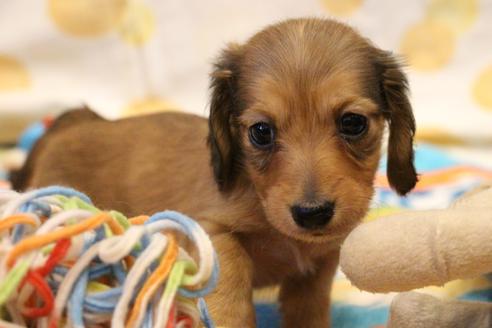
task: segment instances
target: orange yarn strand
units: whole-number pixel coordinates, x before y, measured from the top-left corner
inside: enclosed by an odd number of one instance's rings
[[[0,231],[2,231],[10,228],[17,224],[27,224],[32,226],[36,226],[37,222],[31,217],[27,215],[21,214],[17,214],[8,217],[4,219],[0,220]]]
[[[138,316],[141,311],[145,311],[145,309],[142,309],[142,305],[145,295],[150,292],[150,293],[166,278],[170,271],[172,266],[176,259],[178,254],[178,245],[174,236],[166,233],[168,240],[168,246],[166,252],[161,261],[159,265],[156,269],[150,276],[147,280],[138,294],[126,326],[127,327],[132,327],[137,320]]]
[[[100,213],[88,219],[76,224],[67,226],[57,230],[41,235],[35,235],[25,239],[16,244],[12,250],[7,254],[6,264],[10,269],[13,265],[18,257],[27,252],[34,250],[63,238],[67,238],[95,228],[108,221],[111,220],[111,216],[105,213]]]

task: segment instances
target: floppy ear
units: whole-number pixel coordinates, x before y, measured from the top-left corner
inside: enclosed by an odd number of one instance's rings
[[[223,191],[228,190],[233,185],[238,172],[238,164],[240,151],[238,138],[236,134],[235,120],[239,110],[238,84],[239,72],[240,46],[233,44],[227,47],[222,53],[214,65],[214,69],[211,75],[211,95],[208,142],[211,152],[211,163],[213,167],[214,176],[219,188]]]
[[[408,98],[408,82],[399,62],[389,52],[379,51],[377,61],[377,65],[380,72],[380,85],[381,95],[383,102],[383,112],[389,124],[388,154],[387,165],[387,174],[388,180],[392,188],[397,191],[400,195],[404,195],[413,189],[418,179],[413,160],[414,160],[413,141],[416,127],[411,105]]]

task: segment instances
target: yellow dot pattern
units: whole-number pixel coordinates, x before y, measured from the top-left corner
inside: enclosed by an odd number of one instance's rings
[[[442,128],[432,126],[434,127],[428,127],[418,128],[416,134],[416,139],[419,141],[443,145],[466,145],[466,140],[445,130]]]
[[[426,19],[446,26],[455,32],[460,33],[464,32],[470,28],[478,16],[478,5],[477,0],[432,0],[429,5]]]
[[[120,34],[123,40],[128,43],[135,46],[143,46],[151,37],[155,31],[155,18],[151,10],[147,6],[142,3],[136,2],[132,2],[127,9],[119,27]]]
[[[4,55],[0,55],[0,92],[5,92],[16,91],[29,88],[31,84],[31,80],[27,70],[19,61],[14,58],[10,56]]]
[[[339,16],[346,16],[350,15],[358,9],[362,4],[363,0],[320,0],[325,9],[331,14]]]
[[[426,71],[435,70],[441,68],[447,64],[451,58],[455,47],[455,40],[453,31],[445,25],[430,21],[417,24],[409,29],[404,36],[401,43],[401,51],[405,56],[409,64],[416,69]]]
[[[172,102],[156,96],[149,96],[142,99],[139,99],[130,103],[123,111],[123,116],[132,116],[159,112],[168,111],[176,111],[181,109],[176,105]]]
[[[474,99],[480,106],[487,110],[492,111],[492,65],[482,71],[475,82],[473,86],[473,91],[472,91]]]
[[[111,31],[117,27],[126,9],[127,0],[49,0],[48,6],[48,10],[52,20],[60,30],[72,36],[85,38],[101,36]]]
[[[400,51],[415,70],[422,71],[436,71],[446,66],[453,57],[459,35],[471,27],[477,16],[477,0],[431,0],[427,8],[427,11],[423,21],[409,27],[401,40]]]

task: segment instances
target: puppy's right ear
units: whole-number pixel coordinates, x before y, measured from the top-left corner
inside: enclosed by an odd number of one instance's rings
[[[239,67],[241,58],[241,49],[239,45],[235,44],[230,44],[222,53],[214,65],[214,69],[211,75],[211,95],[208,142],[211,152],[211,160],[215,179],[218,184],[220,190],[227,191],[234,183],[238,173],[238,163],[240,151],[235,119],[239,111],[240,102],[238,92]]]

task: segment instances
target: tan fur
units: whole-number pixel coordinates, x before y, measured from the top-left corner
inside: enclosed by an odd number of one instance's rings
[[[208,298],[212,315],[218,326],[253,327],[255,320],[252,298],[252,288],[277,284],[281,285],[280,301],[286,327],[328,327],[330,285],[337,264],[340,243],[367,211],[373,192],[373,182],[379,159],[385,119],[390,122],[390,138],[396,145],[390,146],[389,165],[396,172],[390,176],[390,183],[402,194],[408,192],[416,182],[413,160],[412,142],[415,126],[406,94],[406,80],[397,63],[389,54],[377,49],[347,26],[329,20],[301,19],[286,21],[263,30],[243,45],[230,45],[219,58],[212,74],[210,121],[189,114],[167,113],[110,122],[95,116],[85,109],[66,114],[37,145],[16,183],[17,188],[37,187],[53,184],[69,185],[89,194],[99,206],[116,209],[130,215],[160,211],[168,208],[183,212],[198,220],[211,235],[220,258],[221,274],[218,289]],[[307,232],[295,224],[289,209],[294,204],[315,205],[324,200],[336,202],[334,217],[325,228]],[[349,142],[339,135],[337,122],[344,111],[367,115],[370,129],[359,141]],[[248,140],[248,127],[260,121],[268,121],[275,125],[277,138],[274,150],[265,152],[254,148]]]

